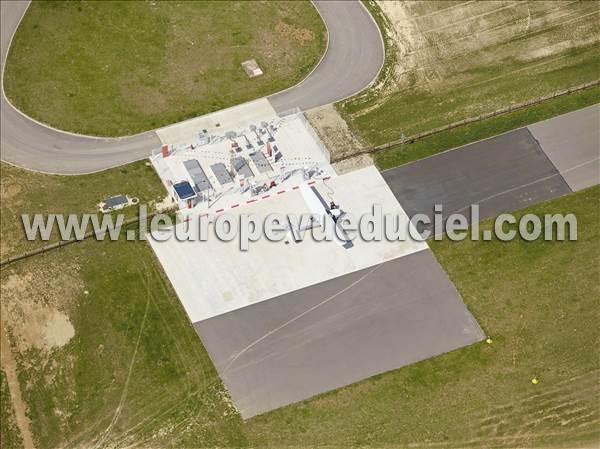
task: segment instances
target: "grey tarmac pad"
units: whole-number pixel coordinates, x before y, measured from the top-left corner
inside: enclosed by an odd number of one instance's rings
[[[594,105],[589,107],[566,114],[529,126],[529,129],[549,158],[560,172],[572,190],[577,191],[598,184],[600,180],[600,105]]]
[[[433,222],[434,206],[440,203],[445,220],[453,213],[463,214],[471,221],[469,208],[473,204],[479,204],[481,219],[489,218],[505,212],[513,211],[549,199],[564,195],[571,192],[570,188],[535,140],[527,128],[523,128],[511,132],[465,146],[383,172],[383,176],[398,200],[410,217],[418,213],[426,214]]]
[[[409,364],[480,341],[483,333],[429,249],[375,266],[199,322],[194,325],[243,418],[247,418]]]

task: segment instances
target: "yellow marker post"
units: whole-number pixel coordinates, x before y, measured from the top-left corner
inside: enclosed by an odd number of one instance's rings
[[[487,337],[487,339],[485,340],[487,344],[492,344],[492,339],[491,337]]]
[[[531,380],[532,384],[537,385],[539,383],[539,379],[538,381],[537,377],[535,377]]]

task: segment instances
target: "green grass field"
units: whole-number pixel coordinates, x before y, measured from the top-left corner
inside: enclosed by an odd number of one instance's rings
[[[597,44],[600,34],[598,2],[393,2],[375,3],[368,0],[367,5],[377,20],[386,39],[386,62],[378,82],[361,94],[336,105],[354,132],[370,144],[378,145],[427,130],[505,107],[513,103],[519,103],[597,79],[600,72],[600,48]]]
[[[431,242],[433,250],[482,327],[494,340],[492,346],[482,343],[409,366],[243,422],[231,407],[225,389],[149,246],[144,243],[86,241],[1,268],[2,297],[11,307],[11,334],[19,370],[22,395],[29,406],[34,435],[40,448],[106,446],[201,447],[400,447],[415,443],[415,447],[570,447],[592,443],[598,436],[598,361],[597,298],[600,294],[598,250],[600,235],[600,187],[592,188],[520,212],[547,213],[575,213],[579,222],[579,242]],[[67,209],[58,196],[39,196],[46,176],[14,171],[12,182],[20,183],[21,212],[34,212],[56,202],[59,209]],[[47,347],[33,330],[56,312],[66,315],[75,332],[67,344]],[[87,177],[59,177],[64,191],[75,191]],[[118,170],[135,170],[135,164],[103,173],[115,182],[128,177]],[[16,229],[3,230],[3,240],[13,237]],[[529,382],[534,375],[540,378],[539,386]],[[1,202],[4,216],[8,201]],[[42,311],[29,318],[33,309]]]
[[[569,95],[560,97],[513,112],[443,132],[417,141],[411,144],[407,143],[374,154],[374,160],[377,166],[382,170],[391,168],[476,141],[484,139],[569,112],[600,103],[600,87],[596,87]]]
[[[366,446],[375,447],[523,447],[591,447],[600,437],[600,411],[598,407],[600,365],[597,351],[600,333],[595,323],[598,313],[600,262],[598,255],[600,236],[600,190],[599,186],[533,207],[518,213],[575,213],[578,219],[579,240],[575,242],[508,242],[430,241],[433,251],[485,332],[493,338],[493,344],[481,343],[378,376],[309,401],[255,418],[247,425],[256,446],[281,447],[331,445],[338,447]],[[532,386],[531,379],[537,375],[541,383]],[[492,228],[489,220],[481,228]]]
[[[578,217],[578,242],[473,242],[431,241],[431,248],[493,344],[483,342],[354,384],[243,422],[232,407],[225,388],[150,247],[145,242],[81,242],[3,267],[0,272],[3,320],[7,319],[21,387],[38,448],[79,447],[237,447],[304,448],[393,447],[438,448],[591,447],[600,440],[598,298],[600,294],[600,185],[523,210],[517,214],[572,213]],[[94,134],[124,134],[154,127],[253,98],[296,82],[311,69],[323,50],[323,28],[316,12],[307,2],[221,4],[220,12],[202,13],[208,4],[164,2],[66,3],[34,2],[15,40],[7,68],[6,88],[11,99],[33,116],[63,129]],[[401,24],[403,12],[415,16],[404,31],[411,44],[402,58],[387,58],[381,85],[339,106],[349,124],[371,143],[380,143],[525,99],[598,77],[598,49],[586,42],[585,32],[597,30],[597,3],[418,2],[393,11]],[[19,214],[92,212],[103,197],[121,193],[139,197],[142,203],[159,201],[166,194],[153,169],[140,162],[90,175],[76,177],[40,175],[0,163],[2,259],[43,244],[24,240]],[[600,101],[600,89],[596,88],[452,131],[375,155],[378,166],[385,169]],[[0,372],[2,447],[20,447],[6,387],[4,372]],[[249,81],[239,67],[240,60],[255,56],[267,74]],[[54,322],[73,330],[72,336],[52,333]],[[198,59],[199,42],[209,42],[210,56]],[[516,47],[528,51],[528,58],[510,58]],[[269,48],[274,33],[288,44]],[[388,40],[387,48],[397,50],[398,41]],[[570,32],[573,46],[564,46]]]
[[[87,134],[112,136],[133,134],[173,123],[267,95],[291,86],[303,79],[318,62],[326,46],[326,32],[317,10],[307,1],[252,2],[216,1],[172,2],[161,1],[69,2],[34,1],[28,10],[14,38],[8,58],[4,82],[7,96],[21,110],[34,118],[63,130]],[[263,70],[264,76],[249,79],[240,66],[240,62],[254,57]]]
[[[221,382],[168,282],[162,274],[149,246],[143,243],[85,241],[2,270],[3,298],[15,303],[10,313],[14,317],[35,303],[46,315],[38,314],[38,323],[27,319],[19,325],[27,327],[27,331],[15,330],[13,339],[16,349],[23,397],[29,406],[34,435],[40,448],[61,447],[65,445],[81,447],[123,447],[129,443],[151,441],[154,447],[195,447],[199,440],[205,447],[233,447],[243,442],[239,418],[231,409]],[[76,334],[65,346],[49,348],[28,333],[51,318],[55,310],[66,314]],[[11,292],[10,285],[26,285]],[[27,276],[35,272],[35,279]]]
[[[97,212],[97,204],[107,197],[122,194],[140,198],[140,204],[148,204],[149,210],[166,197],[166,192],[153,167],[148,165],[145,160],[116,168],[84,176],[61,176],[40,174],[23,170],[5,163],[0,163],[0,197],[2,204],[2,219],[0,223],[0,256],[4,259],[58,240],[58,233],[53,233],[49,242],[26,240],[22,225],[21,214],[26,213],[32,214],[39,213],[76,214]],[[136,216],[138,209],[135,206],[121,210],[128,218]]]

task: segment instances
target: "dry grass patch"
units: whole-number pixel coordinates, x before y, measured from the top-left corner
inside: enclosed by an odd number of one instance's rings
[[[48,354],[52,349],[61,347],[67,344],[74,335],[75,330],[68,317],[68,312],[75,306],[74,299],[83,292],[83,284],[78,275],[79,267],[57,262],[39,267],[35,272],[31,271],[18,274],[12,274],[3,279],[0,291],[2,298],[2,309],[3,319],[10,329],[14,344],[18,350],[24,352],[31,348],[39,349],[41,353]]]
[[[281,21],[276,26],[276,30],[282,38],[291,37],[302,45],[306,42],[314,41],[315,37],[315,33],[311,30],[306,28],[299,28]]]
[[[403,133],[407,136],[535,98],[598,79],[600,55],[599,2],[523,2],[497,1],[427,2],[369,1],[368,5],[375,15],[386,40],[386,64],[376,85],[359,95],[340,104],[339,108],[353,129],[372,144],[380,144],[399,139]]]
[[[305,113],[306,117],[330,152],[332,161],[348,156],[360,151],[365,146],[352,132],[345,121],[332,104],[310,110]]]

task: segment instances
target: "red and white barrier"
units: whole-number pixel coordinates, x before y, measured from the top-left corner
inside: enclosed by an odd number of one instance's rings
[[[227,210],[233,209],[239,207],[244,204],[249,204],[264,200],[278,196],[288,192],[300,189],[301,185],[296,185],[289,188],[284,189],[280,190],[273,194],[265,194],[259,197],[254,197],[250,199],[245,201],[245,203],[235,203],[218,209],[213,212],[215,213],[221,213]],[[317,180],[312,180],[308,182],[305,184],[311,186],[316,184]],[[332,178],[328,176],[321,179],[321,181],[326,181]]]

